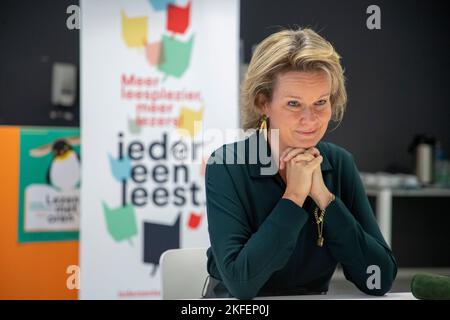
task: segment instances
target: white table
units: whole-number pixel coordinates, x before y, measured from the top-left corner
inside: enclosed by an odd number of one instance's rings
[[[252,300],[417,300],[412,294],[411,292],[402,292],[400,293],[389,293],[383,296],[372,296],[361,293],[359,294],[340,294],[332,295],[328,294],[322,295],[308,295],[286,296],[277,296],[257,297]],[[221,298],[219,299],[205,299],[208,300],[237,300],[234,298]]]
[[[450,188],[443,188],[431,187],[416,189],[402,189],[386,187],[380,188],[374,188],[366,187],[366,192],[368,196],[374,196],[376,199],[376,215],[380,229],[388,245],[391,246],[392,234],[392,198],[397,196],[398,197],[450,197]]]
[[[263,297],[256,298],[253,300],[417,300],[412,294],[411,292],[403,292],[401,293],[389,293],[383,296],[372,296],[361,293],[362,294],[355,294],[325,295],[312,295],[290,296],[285,296]]]

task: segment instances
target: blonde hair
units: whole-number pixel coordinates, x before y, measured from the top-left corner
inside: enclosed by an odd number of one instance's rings
[[[259,128],[261,116],[258,112],[257,100],[259,93],[264,95],[271,100],[277,74],[292,71],[325,71],[330,75],[332,84],[330,100],[332,111],[332,120],[339,122],[338,126],[342,120],[347,100],[344,73],[340,61],[340,56],[329,42],[311,29],[307,28],[300,28],[296,30],[283,30],[269,36],[259,44],[254,52],[241,87],[241,116],[242,126],[244,130]]]

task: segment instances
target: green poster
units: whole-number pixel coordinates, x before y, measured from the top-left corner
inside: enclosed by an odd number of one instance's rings
[[[78,239],[80,211],[80,179],[81,175],[80,152],[80,137],[78,128],[21,128],[20,133],[19,197],[18,242],[25,242],[74,240]]]

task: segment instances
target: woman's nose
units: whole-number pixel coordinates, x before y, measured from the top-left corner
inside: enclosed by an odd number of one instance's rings
[[[311,108],[305,106],[301,106],[300,115],[300,119],[303,120],[314,120],[316,119],[316,115],[315,114],[312,110]]]

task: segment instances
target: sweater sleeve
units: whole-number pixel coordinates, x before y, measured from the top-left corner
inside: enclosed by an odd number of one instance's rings
[[[208,164],[205,173],[207,212],[209,233],[212,251],[222,280],[231,294],[240,299],[250,299],[256,296],[262,287],[274,272],[282,268],[288,261],[295,247],[300,232],[309,217],[307,212],[291,200],[281,198],[255,233],[251,228],[246,210],[240,200],[228,167],[222,164]]]
[[[349,155],[344,166],[344,177],[350,177],[347,186],[343,188],[344,192],[350,192],[350,204],[346,206],[341,198],[337,197],[327,208],[324,223],[324,231],[325,239],[332,254],[337,261],[341,263],[346,278],[355,284],[362,292],[372,295],[383,295],[390,290],[397,273],[397,266],[391,250],[383,238],[368,200],[359,172],[351,155]],[[380,280],[378,284],[370,277],[375,274],[379,269]]]

